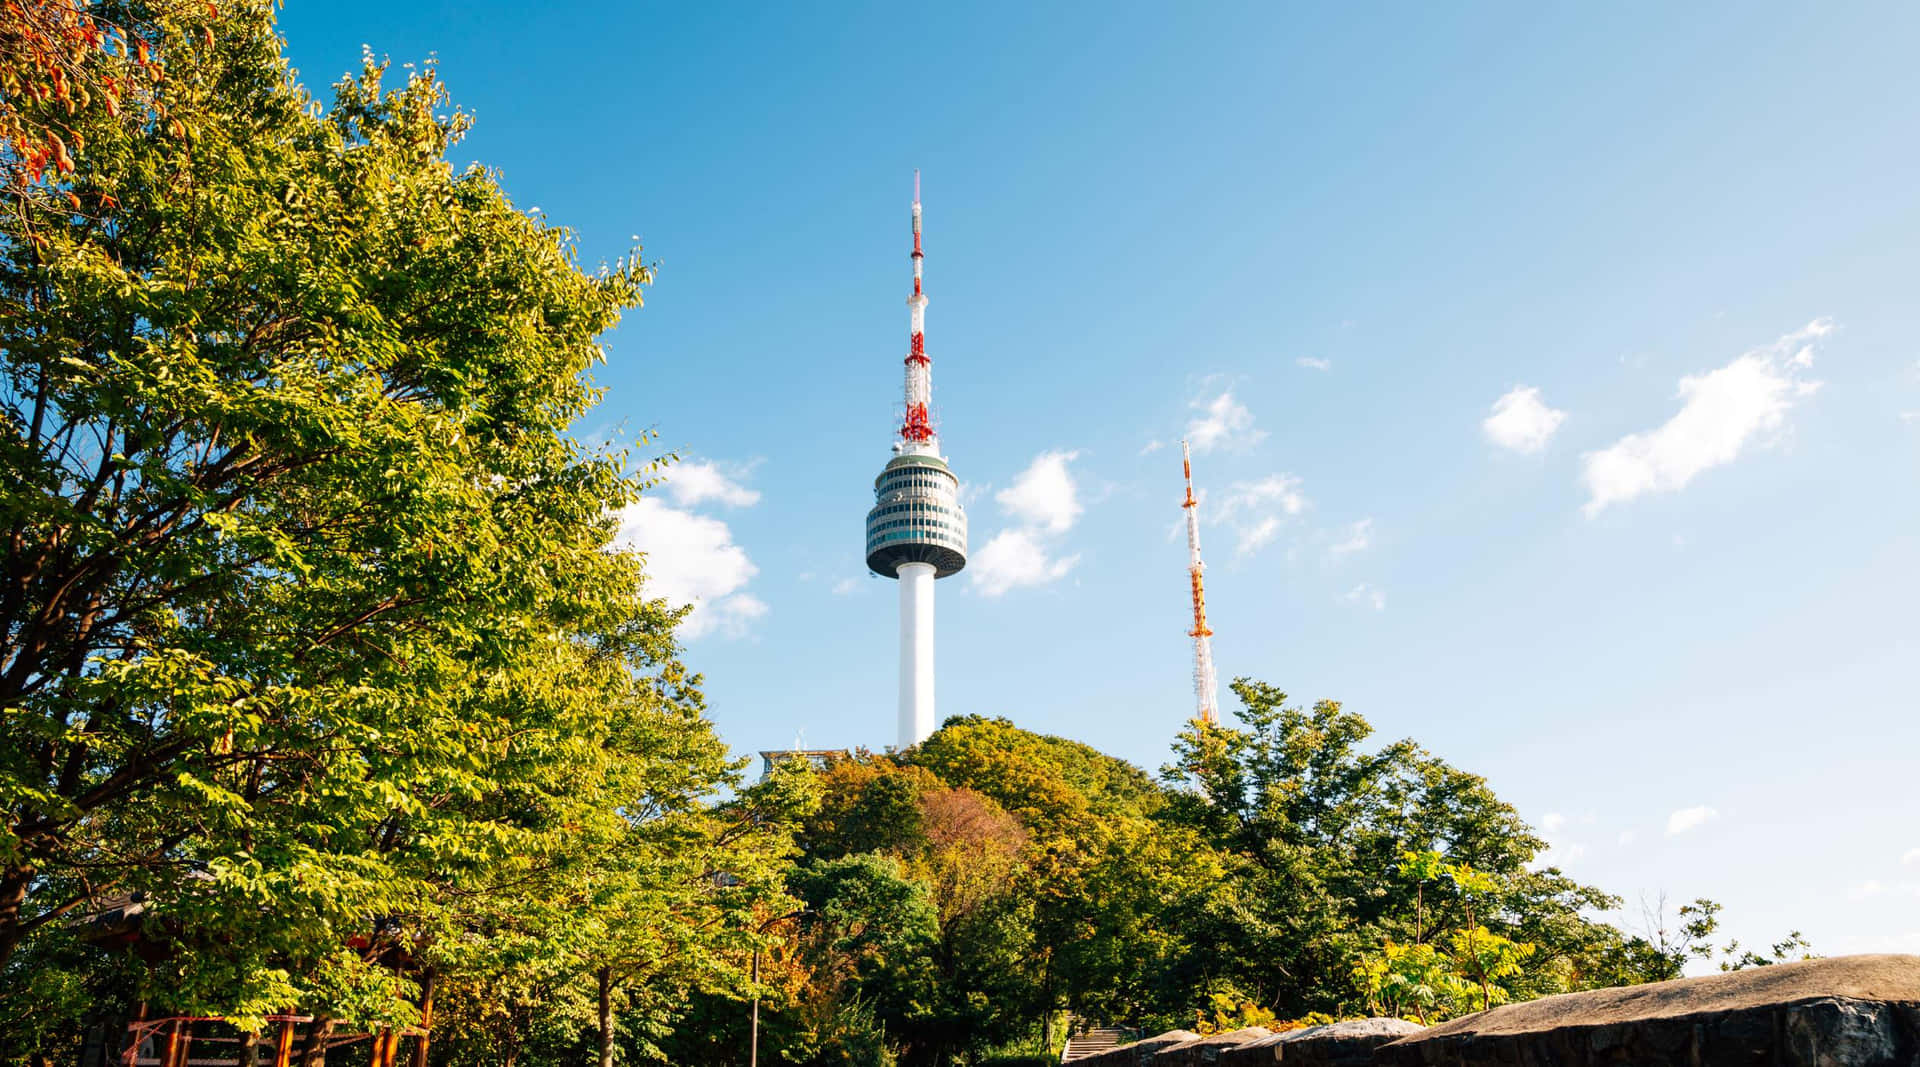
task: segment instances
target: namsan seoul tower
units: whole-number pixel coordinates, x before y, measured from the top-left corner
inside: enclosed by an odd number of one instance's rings
[[[1197,514],[1197,503],[1193,490],[1189,444],[1183,440],[1182,447],[1185,496],[1182,506],[1185,511],[1190,560],[1189,567],[1193,620],[1193,628],[1188,632],[1194,643],[1194,664],[1193,673],[1196,701],[1196,721],[1210,725],[1217,723],[1217,685],[1210,644],[1212,633],[1206,622],[1203,580],[1204,565],[1202,561]]]
[[[958,482],[941,453],[932,405],[931,362],[924,344],[924,310],[928,300],[922,288],[922,215],[919,174],[916,170],[911,214],[913,291],[908,303],[910,314],[909,352],[905,358],[905,412],[892,448],[895,455],[875,480],[875,503],[866,520],[866,563],[871,571],[900,581],[899,749],[904,750],[925,741],[935,727],[934,646],[934,581],[959,572],[966,563],[967,521],[959,501]]]

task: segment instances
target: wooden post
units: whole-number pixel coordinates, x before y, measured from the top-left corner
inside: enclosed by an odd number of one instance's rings
[[[418,1036],[412,1055],[412,1067],[428,1067],[428,1056],[433,1018],[436,975],[434,970],[428,969],[422,977],[420,1012],[420,1027],[423,1032]]]
[[[138,1004],[134,1018],[128,1022],[123,1038],[127,1041],[125,1048],[119,1052],[117,1058],[121,1059],[123,1067],[135,1067],[148,1010],[148,1004],[143,1001]]]
[[[289,1020],[283,1021],[276,1037],[273,1067],[290,1067],[293,1041],[294,1037],[295,1023]]]
[[[157,1056],[159,1067],[175,1067],[176,1057],[180,1043],[180,1023],[176,1021],[167,1025],[165,1040]]]
[[[174,1052],[174,1059],[168,1067],[186,1067],[189,1058],[191,1045],[194,1037],[193,1030],[194,1025],[192,1021],[184,1020],[175,1024],[179,1034],[179,1040]]]

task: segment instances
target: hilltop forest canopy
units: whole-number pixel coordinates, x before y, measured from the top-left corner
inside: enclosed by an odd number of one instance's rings
[[[515,209],[491,172],[446,162],[466,125],[429,67],[400,79],[371,59],[321,106],[292,77],[267,4],[28,0],[0,9],[0,474],[0,1059],[72,1058],[87,1027],[149,1015],[218,1015],[254,1032],[269,1013],[311,1014],[316,1032],[432,1023],[434,1064],[737,1063],[746,1044],[746,997],[762,994],[768,1062],[940,1064],[1046,1043],[1064,1016],[1158,1027],[1381,1011],[1429,1017],[1563,989],[1672,976],[1712,929],[1708,907],[1674,941],[1634,938],[1584,917],[1612,898],[1533,865],[1543,844],[1485,784],[1406,741],[1370,748],[1366,722],[1329,702],[1302,711],[1261,683],[1239,682],[1242,727],[1190,729],[1159,779],[1086,747],[991,719],[957,718],[911,753],[781,769],[749,787],[715,735],[674,633],[681,614],[649,595],[643,560],[611,548],[612,514],[647,488],[655,468],[582,444],[572,431],[600,397],[589,378],[603,335],[653,279],[637,258],[583,270],[568,232]]]

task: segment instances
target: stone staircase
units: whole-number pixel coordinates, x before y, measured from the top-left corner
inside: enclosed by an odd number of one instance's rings
[[[1069,1038],[1062,1052],[1061,1062],[1065,1064],[1104,1053],[1118,1046],[1133,1041],[1135,1034],[1129,1029],[1101,1028],[1084,1031]]]

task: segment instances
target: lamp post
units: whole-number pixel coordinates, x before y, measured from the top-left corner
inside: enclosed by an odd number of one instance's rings
[[[758,987],[761,955],[761,947],[756,939],[751,969],[751,982],[753,989],[750,1030],[750,1058],[749,1067],[757,1067],[759,1015],[760,996]],[[809,909],[803,908],[787,914],[770,918],[760,925],[756,934],[763,934],[772,926],[783,921],[797,920],[810,913]]]

